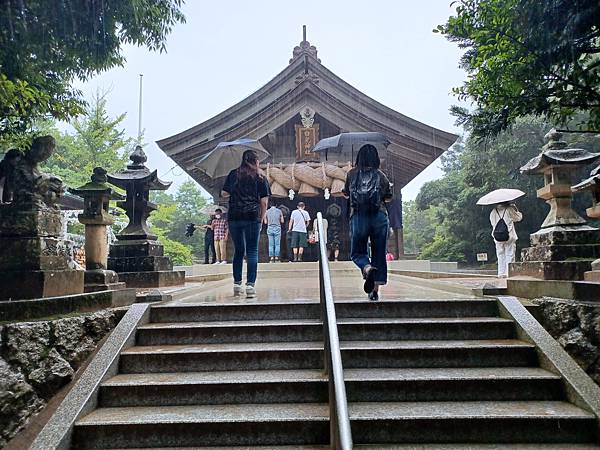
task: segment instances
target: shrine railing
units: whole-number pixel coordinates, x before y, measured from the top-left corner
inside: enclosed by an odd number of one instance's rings
[[[317,230],[319,238],[319,275],[321,316],[323,324],[324,344],[324,364],[328,377],[330,422],[330,446],[335,449],[348,450],[353,448],[351,431],[346,394],[337,324],[326,245],[322,214],[318,212],[317,217]]]

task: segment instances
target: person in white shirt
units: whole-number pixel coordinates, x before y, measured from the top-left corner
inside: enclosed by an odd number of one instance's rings
[[[292,212],[289,222],[288,232],[291,232],[291,246],[293,250],[294,262],[302,261],[302,257],[304,250],[308,245],[307,234],[307,226],[311,221],[309,213],[304,210],[305,206],[303,202],[299,202],[297,205],[297,209]]]
[[[518,239],[514,224],[522,220],[522,214],[514,204],[508,202],[499,204],[490,212],[490,222],[492,226],[492,236],[494,239],[498,263],[498,278],[506,278],[508,275],[508,269],[509,263],[515,261],[516,243]],[[504,241],[497,241],[493,234],[500,219],[503,219],[507,226],[508,230],[508,240]]]

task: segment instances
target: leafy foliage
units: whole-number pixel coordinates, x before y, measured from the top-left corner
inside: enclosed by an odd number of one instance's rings
[[[46,162],[43,169],[60,177],[71,187],[76,187],[88,181],[95,167],[100,166],[111,172],[122,169],[126,166],[128,158],[128,152],[134,144],[134,140],[126,137],[122,123],[126,115],[122,114],[114,118],[109,117],[106,110],[106,94],[98,92],[85,109],[82,117],[71,122],[75,133],[60,133],[51,122],[40,123],[35,132],[53,134],[57,142],[57,149],[53,156]]]
[[[150,216],[151,228],[159,237],[160,241],[165,245],[165,253],[173,259],[174,263],[184,265],[192,264],[193,258],[199,259],[203,258],[204,246],[203,233],[198,231],[191,237],[185,237],[186,224],[191,223],[202,224],[206,222],[208,217],[199,211],[206,206],[207,201],[202,195],[200,190],[195,182],[188,180],[180,185],[176,193],[172,195],[165,192],[152,192],[152,201],[159,205],[158,209]],[[188,261],[184,263],[175,261]]]
[[[82,0],[75,2],[60,0],[1,0],[0,5],[0,111],[0,138],[28,131],[34,121],[49,115],[57,119],[66,120],[83,112],[85,104],[79,91],[71,87],[72,80],[76,77],[84,80],[93,75],[116,66],[122,66],[125,61],[121,48],[123,44],[145,46],[154,51],[165,51],[166,36],[170,33],[174,25],[186,21],[180,8],[184,0]]]
[[[600,130],[600,3],[596,0],[458,0],[455,15],[449,18],[446,24],[438,26],[436,30],[465,50],[460,63],[469,76],[462,86],[453,90],[460,100],[472,99],[477,107],[473,112],[456,106],[451,109],[460,124],[467,125],[477,137],[496,135],[515,122],[517,118],[532,114],[541,115],[561,126],[571,122],[578,111],[586,112],[585,120],[575,125],[578,130]]]
[[[543,185],[542,177],[519,174],[518,168],[538,154],[544,142],[543,137],[550,126],[545,120],[529,116],[516,121],[510,132],[502,132],[491,142],[483,142],[470,136],[463,145],[455,146],[443,166],[445,173],[444,177],[424,184],[413,205],[404,206],[405,236],[411,251],[420,252],[420,257],[426,259],[474,262],[477,253],[486,252],[492,257],[495,253],[489,220],[490,207],[475,206],[478,198],[495,189],[509,187],[523,190],[527,195],[516,202],[525,217],[516,227],[519,238],[518,244],[521,248],[529,245],[529,234],[538,230],[548,211],[548,206],[536,196],[536,190]],[[577,136],[570,144],[592,149],[600,146],[600,136]],[[577,196],[574,203],[576,210],[583,215],[585,207],[592,202],[585,196]],[[582,168],[581,177],[590,171]]]

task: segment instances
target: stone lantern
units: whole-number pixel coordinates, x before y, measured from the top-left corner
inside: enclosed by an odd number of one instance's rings
[[[169,258],[164,255],[163,245],[157,240],[157,236],[151,233],[147,224],[147,220],[152,211],[156,210],[157,206],[149,200],[149,194],[151,190],[166,190],[171,184],[158,179],[157,170],[151,171],[145,165],[147,158],[141,146],[137,146],[130,156],[131,164],[124,170],[108,175],[109,182],[126,190],[126,200],[117,203],[117,207],[124,209],[129,219],[128,226],[116,235],[117,242],[111,246],[108,261],[108,268],[117,272],[120,280],[125,282],[128,287],[146,288],[179,285],[185,282],[185,271],[173,271],[173,265]]]
[[[520,169],[522,173],[544,175],[544,186],[537,191],[537,196],[549,204],[550,210],[539,231],[530,235],[531,246],[522,250],[521,262],[510,264],[510,276],[524,275],[542,279],[563,280],[582,280],[585,272],[590,270],[591,262],[600,255],[600,231],[587,225],[585,220],[572,209],[572,194],[571,187],[573,174],[581,167],[600,159],[600,153],[591,153],[586,150],[567,148],[567,143],[561,140],[562,134],[553,129],[544,137],[549,141],[542,149],[542,153],[532,159]]]
[[[592,195],[592,206],[585,211],[590,218],[600,218],[600,166],[597,166],[591,173],[589,178],[572,187],[573,192],[589,191]],[[592,263],[592,271],[589,271],[584,274],[584,279],[587,281],[593,281],[600,282],[600,253],[599,258]]]
[[[74,266],[68,244],[63,237],[63,219],[58,203],[66,190],[60,178],[41,172],[39,165],[48,159],[54,153],[56,144],[52,136],[42,136],[34,139],[30,147],[23,152],[11,150],[0,163],[0,182],[3,192],[0,204],[0,301],[9,300],[54,297],[82,293],[84,286],[84,273]]]
[[[107,183],[107,170],[96,166],[91,177],[91,181],[76,189],[68,189],[71,193],[84,198],[84,212],[78,216],[79,222],[85,225],[85,240],[86,270],[84,279],[86,292],[121,289],[125,287],[125,283],[119,283],[118,276],[113,270],[107,270],[108,257],[107,227],[115,222],[108,210],[110,200],[124,200],[123,196],[114,191]]]

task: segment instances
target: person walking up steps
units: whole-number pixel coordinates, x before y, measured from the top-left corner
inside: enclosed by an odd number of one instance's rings
[[[492,226],[492,236],[495,243],[498,266],[498,278],[507,278],[509,263],[515,262],[516,242],[518,238],[515,228],[514,223],[522,220],[522,214],[513,203],[505,202],[497,205],[490,213],[490,222]]]
[[[279,262],[281,237],[281,226],[284,222],[283,212],[272,204],[271,206],[267,211],[265,221],[267,228],[268,245],[270,262]]]
[[[310,222],[310,214],[304,209],[306,205],[302,202],[297,203],[297,209],[292,212],[289,222],[289,230],[291,233],[291,245],[293,249],[294,262],[301,262],[304,250],[308,246],[307,233],[307,227]]]
[[[387,265],[386,258],[387,236],[389,222],[385,202],[389,202],[392,198],[391,185],[386,175],[380,170],[380,160],[376,148],[372,145],[368,144],[361,147],[357,155],[355,166],[348,173],[343,193],[346,197],[350,198],[351,256],[352,261],[359,267],[364,279],[364,290],[372,301],[378,301],[378,290],[380,285],[385,285],[387,281]],[[371,258],[368,253],[368,243],[370,239]]]
[[[213,264],[225,264],[227,261],[226,246],[228,235],[228,226],[227,219],[224,217],[221,209],[216,209],[214,218],[212,221],[212,228],[214,236],[214,245],[216,253],[216,262]]]
[[[260,173],[258,155],[252,150],[248,150],[243,153],[241,166],[231,171],[228,175],[224,184],[221,195],[225,198],[229,197],[229,210],[228,214],[229,226],[234,246],[233,268],[234,295],[240,295],[242,291],[242,271],[244,255],[246,255],[247,263],[246,296],[253,299],[256,295],[255,285],[257,276],[258,256],[258,246],[261,226],[265,219],[270,192],[268,182],[265,176]]]

